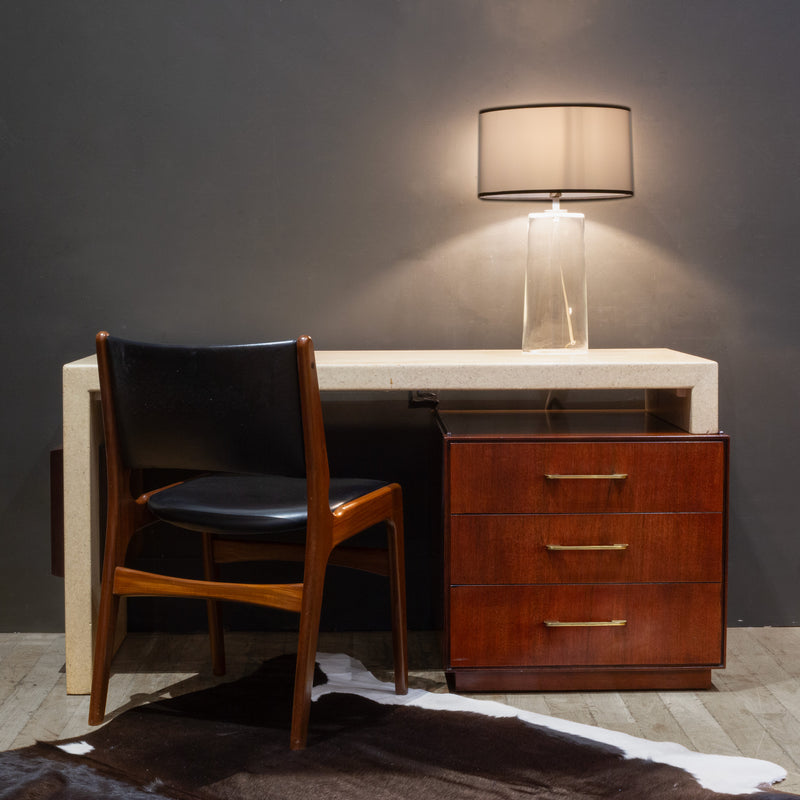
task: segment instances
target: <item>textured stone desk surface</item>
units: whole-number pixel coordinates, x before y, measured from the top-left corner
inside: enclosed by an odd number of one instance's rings
[[[664,348],[646,349],[601,349],[582,351],[463,350],[388,350],[316,351],[320,388],[325,391],[348,390],[481,389],[690,388],[709,380],[716,383],[717,365],[714,361]],[[87,390],[98,391],[96,357],[90,356],[65,365],[65,370],[82,377]]]
[[[356,351],[318,351],[317,356],[320,388],[326,390],[457,389],[559,389],[670,388],[692,387],[709,380],[716,384],[717,366],[714,361],[662,348],[572,351],[472,350]]]

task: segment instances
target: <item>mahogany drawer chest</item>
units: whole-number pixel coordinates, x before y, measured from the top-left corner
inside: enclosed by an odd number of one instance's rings
[[[728,437],[690,434],[642,412],[614,411],[564,412],[439,412],[438,419],[444,443],[444,664],[451,688],[464,691],[497,691],[707,688],[711,685],[711,670],[725,665]]]

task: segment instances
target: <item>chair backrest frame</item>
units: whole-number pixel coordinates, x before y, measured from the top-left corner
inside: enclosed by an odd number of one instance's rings
[[[134,342],[113,337],[103,330],[96,337],[110,486],[114,480],[121,489],[133,470],[159,468],[289,475],[308,479],[309,514],[314,506],[328,513],[329,470],[313,343],[307,335],[291,341],[217,347],[185,347]]]

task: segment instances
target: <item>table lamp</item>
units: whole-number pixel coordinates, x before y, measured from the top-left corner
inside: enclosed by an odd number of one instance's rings
[[[522,350],[586,350],[588,346],[587,286],[584,253],[584,215],[560,210],[560,199],[591,200],[633,196],[633,178],[630,109],[624,106],[585,104],[545,104],[489,108],[479,111],[479,162],[478,197],[485,200],[552,200],[552,210],[529,214]]]

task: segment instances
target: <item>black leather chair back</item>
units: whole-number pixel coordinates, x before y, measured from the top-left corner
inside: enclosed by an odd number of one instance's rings
[[[211,347],[187,347],[133,342],[109,336],[107,342],[121,458],[126,467],[184,469],[220,472],[266,473],[305,477],[305,461],[295,341],[260,344]]]

